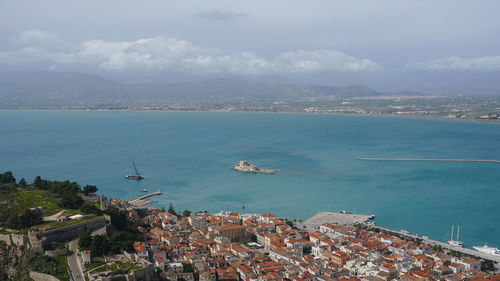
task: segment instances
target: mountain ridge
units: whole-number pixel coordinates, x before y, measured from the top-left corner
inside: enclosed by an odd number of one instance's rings
[[[230,100],[240,99],[246,100],[285,99],[316,98],[323,98],[336,97],[343,98],[384,96],[392,94],[377,92],[363,85],[354,85],[347,87],[338,87],[290,83],[281,81],[261,81],[257,79],[233,78],[215,78],[185,82],[153,83],[146,83],[126,84],[105,78],[95,74],[64,72],[1,72],[0,77],[0,103],[7,105],[65,104],[72,103],[99,102],[136,102]]]

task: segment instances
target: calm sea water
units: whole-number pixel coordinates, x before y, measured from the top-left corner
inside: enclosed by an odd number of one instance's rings
[[[37,174],[49,179],[68,179],[99,186],[100,191],[112,198],[128,199],[140,194],[140,189],[159,190],[165,193],[158,198],[158,207],[172,203],[177,210],[240,211],[244,204],[246,212],[271,212],[281,217],[305,219],[320,210],[329,211],[347,210],[353,212],[376,215],[376,224],[396,229],[404,229],[444,241],[452,225],[460,225],[460,239],[470,246],[485,243],[500,247],[500,164],[489,163],[417,162],[375,162],[357,160],[363,157],[500,159],[500,124],[461,121],[379,117],[284,114],[152,112],[0,111],[0,171],[12,170],[17,178],[25,177],[30,182]],[[283,169],[280,173],[273,175],[242,174],[229,168],[243,158],[262,167]],[[132,172],[132,160],[136,163],[145,180],[138,182],[124,179],[124,175]]]

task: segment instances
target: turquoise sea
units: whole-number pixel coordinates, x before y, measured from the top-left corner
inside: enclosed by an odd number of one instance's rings
[[[376,224],[390,228],[403,229],[443,241],[453,225],[460,225],[460,239],[469,246],[487,244],[500,248],[500,163],[420,162],[386,162],[360,161],[361,157],[500,159],[500,124],[450,120],[334,115],[173,112],[95,112],[73,111],[0,111],[0,171],[12,170],[17,178],[25,177],[30,182],[36,175],[59,180],[70,179],[80,183],[97,185],[100,191],[112,198],[128,199],[140,194],[140,189],[159,190],[165,193],[159,197],[157,207],[172,203],[177,210],[240,211],[243,204],[248,212],[271,212],[281,217],[306,219],[320,210],[337,212],[344,209],[353,212],[376,215]],[[243,158],[262,167],[283,169],[280,173],[273,175],[242,174],[229,168]],[[123,177],[132,171],[132,160],[147,179],[139,182],[127,180]]]

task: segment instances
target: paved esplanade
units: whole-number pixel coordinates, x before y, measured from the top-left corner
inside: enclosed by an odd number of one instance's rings
[[[310,231],[318,231],[320,224],[329,223],[347,225],[364,222],[369,220],[369,216],[365,215],[324,212],[320,211],[312,217],[304,221],[303,225]],[[473,249],[461,247],[453,246],[443,242],[429,239],[426,239],[421,242],[433,246],[441,246],[442,248],[451,250],[465,254],[500,263],[500,256],[495,256],[480,252]],[[404,237],[411,238],[422,238],[412,234],[394,230],[378,226],[374,226],[375,228],[392,233],[398,234]]]
[[[484,253],[471,249],[463,247],[453,246],[446,243],[430,239],[425,239],[421,242],[433,246],[440,246],[444,249],[447,249],[473,256],[488,260],[494,261],[500,264],[500,256],[491,255]],[[377,226],[374,227],[388,232],[398,234],[402,236],[412,238],[416,238],[416,236],[412,234],[406,233],[385,228]]]
[[[355,223],[362,223],[370,220],[368,215],[366,215],[341,213],[325,212],[320,211],[312,217],[304,221],[303,225],[305,225],[308,230],[313,231],[317,231],[320,225],[326,223],[345,225],[351,225]]]

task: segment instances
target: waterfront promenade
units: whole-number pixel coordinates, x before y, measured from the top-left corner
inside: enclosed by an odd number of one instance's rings
[[[422,237],[409,233],[402,231],[398,231],[378,226],[372,226],[380,230],[399,235],[406,238],[417,239],[421,239],[421,242],[433,246],[440,246],[444,249],[452,250],[464,254],[473,256],[487,260],[490,260],[495,262],[500,263],[500,256],[495,256],[480,252],[469,248],[453,246],[447,243],[434,240],[430,239],[422,239]]]
[[[309,231],[314,232],[319,230],[319,226],[326,223],[346,225],[350,225],[367,222],[370,220],[370,216],[366,215],[337,213],[320,211],[313,216],[309,218],[302,223],[297,223],[297,227],[301,228],[305,228]],[[480,252],[473,249],[462,247],[452,246],[447,243],[429,239],[423,239],[421,236],[403,231],[394,230],[374,225],[373,228],[393,234],[395,234],[408,239],[415,239],[432,246],[440,246],[444,249],[452,250],[464,254],[474,256],[479,258],[496,262],[500,265],[500,256],[495,256]]]

